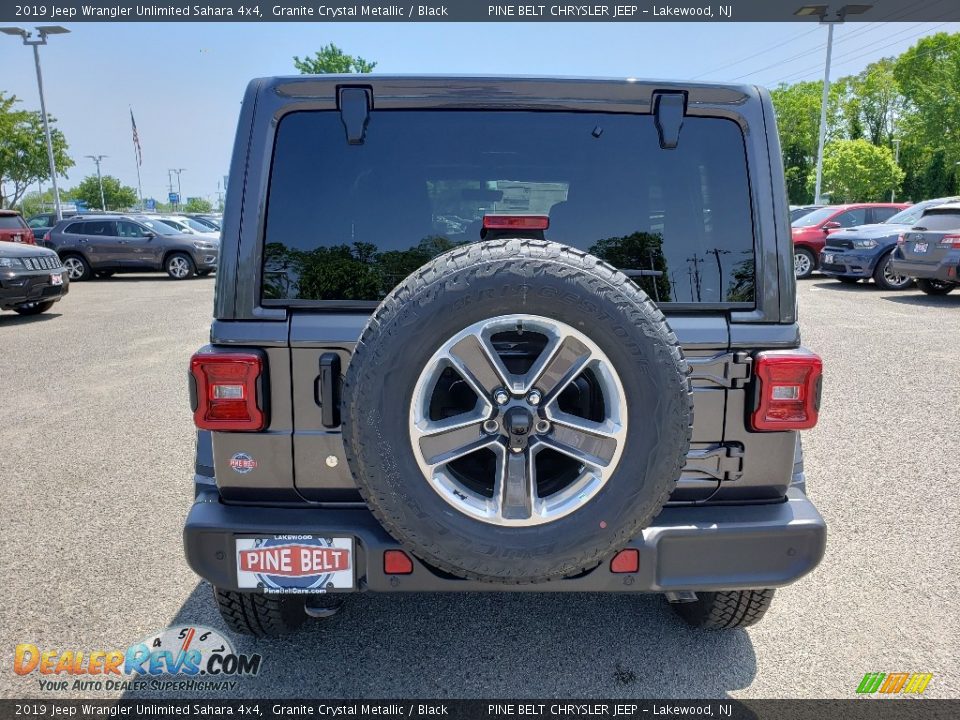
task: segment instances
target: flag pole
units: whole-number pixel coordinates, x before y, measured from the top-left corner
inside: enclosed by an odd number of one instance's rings
[[[139,209],[142,213],[145,209],[144,206],[140,168],[141,158],[142,156],[137,146],[138,140],[134,136],[134,148],[135,160],[138,182]],[[128,106],[130,109],[131,120],[133,120],[132,106]]]

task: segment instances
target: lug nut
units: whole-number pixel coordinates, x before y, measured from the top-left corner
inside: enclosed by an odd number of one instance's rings
[[[534,390],[529,393],[527,398],[527,402],[531,405],[536,406],[540,403],[542,398],[541,394],[538,390]]]
[[[535,427],[535,431],[540,434],[548,433],[551,427],[549,421],[541,419],[536,422]]]
[[[494,400],[498,405],[502,405],[506,404],[509,400],[509,394],[505,390],[501,389],[495,391],[493,395]]]
[[[499,429],[499,424],[496,420],[490,419],[483,423],[483,429],[486,433],[491,434],[497,433]]]

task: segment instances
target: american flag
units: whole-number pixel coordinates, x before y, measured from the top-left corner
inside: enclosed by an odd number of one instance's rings
[[[140,144],[137,128],[131,108],[130,112],[132,128],[132,136],[135,147],[137,157],[138,165],[142,167],[142,150]]]

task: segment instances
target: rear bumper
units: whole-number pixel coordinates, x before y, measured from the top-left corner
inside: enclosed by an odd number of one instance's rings
[[[282,508],[223,505],[214,492],[201,493],[185,521],[184,540],[187,562],[197,574],[219,588],[237,589],[235,537],[239,536],[308,535],[354,537],[356,589],[383,592],[487,591],[649,592],[726,590],[783,587],[813,570],[824,555],[827,526],[815,507],[798,488],[790,488],[786,502],[765,505],[666,507],[649,528],[627,546],[639,550],[640,566],[638,573],[612,574],[608,561],[577,577],[537,584],[505,585],[453,578],[413,558],[414,572],[406,576],[388,575],[383,570],[383,551],[401,547],[365,508]]]
[[[957,283],[960,272],[960,251],[951,251],[937,262],[927,262],[923,263],[913,262],[898,257],[894,254],[892,268],[896,273],[913,278],[936,280]]]

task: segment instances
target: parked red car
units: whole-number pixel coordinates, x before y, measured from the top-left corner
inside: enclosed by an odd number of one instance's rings
[[[19,242],[31,244],[35,244],[35,238],[33,232],[28,226],[19,212],[11,210],[0,210],[0,241],[15,242]]]
[[[910,203],[860,203],[824,207],[792,221],[792,237],[794,248],[794,258],[795,274],[798,279],[809,277],[818,265],[819,254],[824,246],[827,235],[834,230],[849,228],[862,225],[882,223],[898,212],[910,206]]]

